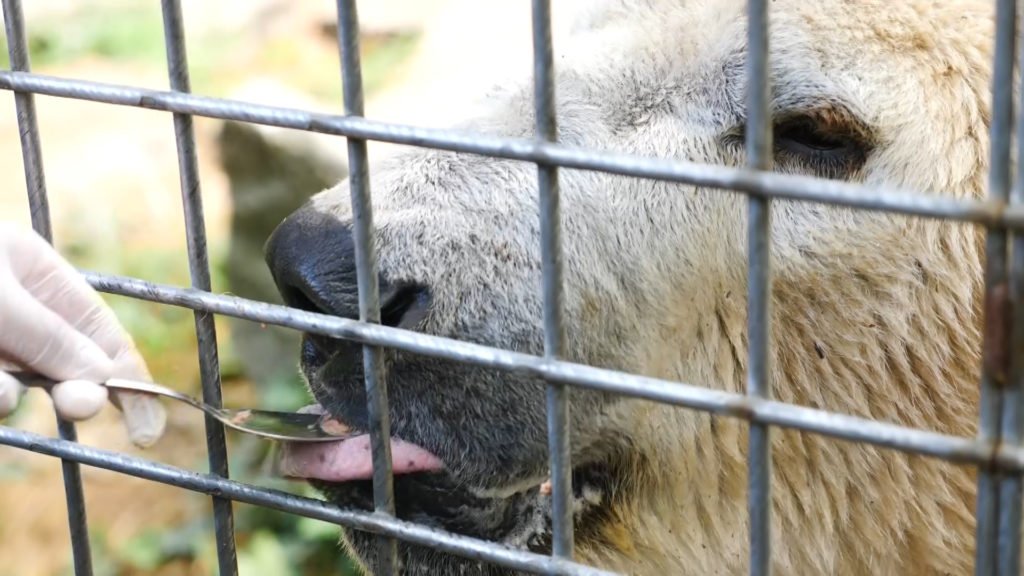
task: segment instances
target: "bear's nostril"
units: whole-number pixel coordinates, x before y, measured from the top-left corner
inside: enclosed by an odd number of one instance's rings
[[[380,307],[380,323],[385,326],[412,329],[418,326],[428,311],[431,301],[429,290],[421,285],[411,284],[391,285],[382,278],[379,285]],[[284,284],[279,289],[287,306],[302,310],[354,319],[359,319],[357,287],[353,286],[348,289],[332,295],[323,295],[316,292],[311,285],[301,287]]]
[[[414,284],[404,284],[391,287],[382,284],[380,297],[381,317],[381,325],[409,329],[415,328],[424,318],[430,305],[430,293],[425,287]]]
[[[317,313],[321,313],[325,312],[299,289],[289,286],[284,286],[279,289],[285,304],[290,307],[305,311]]]

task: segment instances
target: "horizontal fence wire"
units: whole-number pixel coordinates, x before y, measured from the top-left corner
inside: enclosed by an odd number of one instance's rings
[[[157,284],[138,279],[84,272],[84,276],[93,287],[102,292],[285,327],[304,332],[368,344],[500,370],[531,375],[580,387],[820,434],[838,439],[865,443],[964,464],[985,465],[1007,470],[1024,471],[1024,448],[1000,445],[858,417],[768,400],[677,382],[652,378],[516,352],[420,333],[231,296]]]
[[[610,576],[614,573],[567,561],[511,548],[507,546],[454,534],[376,513],[344,510],[323,501],[300,496],[277,490],[254,486],[209,474],[202,474],[132,456],[0,426],[0,445],[7,445],[92,466],[231,500],[273,509],[403,540],[460,556],[530,573],[581,576]]]
[[[1004,203],[946,196],[937,191],[922,192],[882,187],[870,187],[837,180],[696,163],[678,159],[662,159],[571,147],[528,139],[504,138],[472,133],[415,127],[357,117],[327,114],[283,107],[261,105],[240,101],[20,72],[0,71],[0,89],[29,92],[45,95],[266,125],[375,141],[452,151],[651,179],[690,184],[709,188],[789,200],[814,202],[877,211],[1003,227],[1015,230],[1024,230],[1024,207]]]

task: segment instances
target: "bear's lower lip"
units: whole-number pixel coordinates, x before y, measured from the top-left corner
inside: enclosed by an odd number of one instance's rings
[[[279,473],[286,478],[324,481],[329,482],[344,482],[373,479],[373,460],[370,436],[366,433],[347,437],[336,442],[320,443],[283,443],[278,466]],[[392,436],[390,441],[393,474],[397,476],[421,472],[439,472],[445,469],[443,462],[436,455],[417,445]],[[318,405],[304,407],[300,412],[323,413],[323,408]]]

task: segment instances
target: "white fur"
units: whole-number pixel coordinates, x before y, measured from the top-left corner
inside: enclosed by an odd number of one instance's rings
[[[979,373],[982,236],[977,227],[778,201],[773,214],[772,388],[778,400],[970,437],[976,430]],[[747,361],[746,308],[746,201],[733,193],[563,169],[562,188],[570,356],[581,361],[737,392],[744,392]],[[990,0],[778,0],[770,3],[773,81],[781,107],[840,100],[876,133],[877,146],[854,181],[978,198],[985,192],[993,18]],[[595,3],[575,28],[574,39],[556,38],[561,139],[566,143],[660,157],[742,166],[743,150],[720,146],[722,131],[742,122],[743,86],[724,77],[728,57],[745,44],[744,2],[737,0],[607,0]],[[776,574],[968,574],[973,564],[975,473],[970,468],[790,431],[773,432],[773,561]],[[460,321],[490,315],[486,337],[539,328],[536,172],[526,164],[416,150],[372,170],[382,269],[428,282],[437,289],[431,333],[454,334]],[[585,452],[589,440],[613,433],[626,434],[637,452],[624,483],[629,492],[592,538],[578,542],[578,559],[629,574],[742,574],[747,570],[746,425],[736,420],[628,400],[579,424],[573,447]],[[532,135],[532,86],[528,77],[489,96],[490,109],[471,128],[524,137]],[[334,189],[314,200],[320,209],[348,218],[348,190]],[[472,233],[482,238],[473,249],[434,249],[462,245]]]

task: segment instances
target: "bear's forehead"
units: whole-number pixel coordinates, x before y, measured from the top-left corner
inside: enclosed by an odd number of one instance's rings
[[[843,102],[868,122],[885,126],[925,111],[920,109],[922,100],[943,101],[945,106],[985,108],[989,90],[989,75],[992,65],[995,0],[797,0],[772,0],[769,4],[771,31],[771,65],[780,97],[796,101],[826,97]],[[746,0],[654,0],[651,5],[667,6],[670,17],[661,20],[661,35],[652,40],[649,26],[642,42],[655,42],[670,56],[679,44],[684,59],[739,77],[725,79],[745,83],[746,30],[745,25]],[[660,11],[656,6],[653,15],[656,22]]]
[[[900,0],[773,0],[770,4],[772,69],[781,96],[794,102],[825,97],[844,102],[867,121],[884,125],[906,117],[916,95],[944,101],[949,106],[962,104],[951,100],[984,99],[989,91],[988,77],[992,59],[994,0]],[[621,11],[618,17],[607,16],[594,36],[583,35],[578,46],[563,44],[571,54],[569,60],[559,62],[587,73],[590,82],[605,83],[621,91],[633,88],[615,85],[624,68],[637,78],[685,79],[700,82],[700,87],[715,91],[725,90],[742,102],[736,83],[744,84],[746,47],[745,18],[746,0],[611,0]],[[892,90],[897,85],[907,94]]]
[[[867,53],[911,56],[921,59],[934,55],[949,58],[957,54],[967,56],[984,56],[991,53],[996,0],[772,0],[769,5],[773,45],[785,47],[800,43],[813,43],[822,53],[854,59]],[[598,27],[630,25],[642,26],[650,41],[709,47],[719,41],[744,40],[742,24],[747,6],[747,0],[606,0],[586,6],[571,2],[578,17]]]

